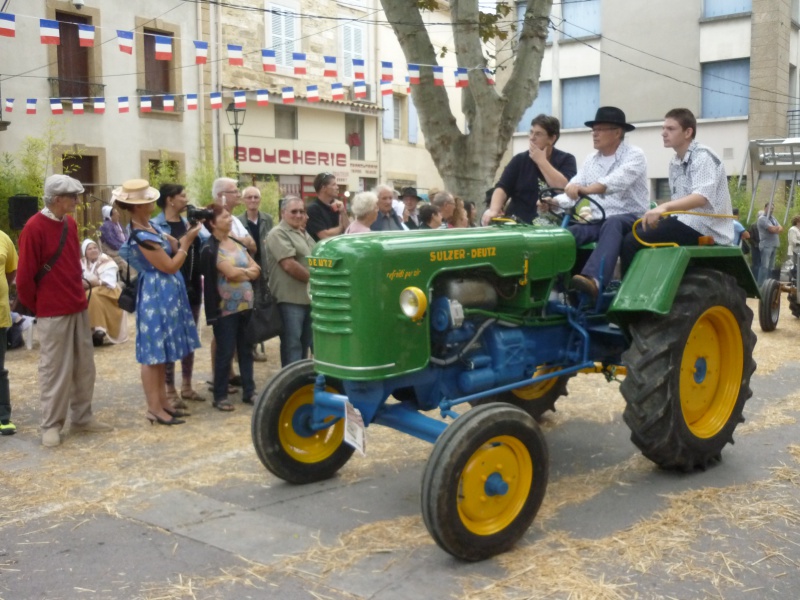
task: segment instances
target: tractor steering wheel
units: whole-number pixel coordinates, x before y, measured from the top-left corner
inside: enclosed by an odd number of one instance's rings
[[[586,195],[581,195],[578,201],[570,209],[568,225],[574,224],[603,223],[606,219],[606,215],[603,206],[594,199]],[[585,219],[578,214],[576,210],[577,206],[582,200],[586,200],[591,204],[597,207],[601,214],[601,217],[599,221]],[[551,187],[540,189],[540,201],[544,204],[553,205],[544,198],[560,194],[564,192],[563,188]]]

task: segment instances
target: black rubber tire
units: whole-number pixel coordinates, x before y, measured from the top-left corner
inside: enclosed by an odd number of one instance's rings
[[[719,459],[725,445],[733,442],[733,431],[744,419],[742,415],[745,402],[751,397],[750,379],[756,367],[752,354],[757,339],[751,328],[753,313],[746,303],[746,295],[731,276],[714,270],[699,269],[686,272],[669,314],[640,320],[629,327],[633,344],[622,356],[628,372],[620,387],[626,402],[623,418],[632,432],[631,439],[647,458],[663,468],[688,471],[706,466]],[[688,366],[681,363],[685,357],[689,360],[700,351],[705,353]],[[725,389],[723,385],[735,376],[734,387]],[[684,411],[684,402],[688,411],[694,411],[688,423]],[[681,382],[690,392],[682,399]],[[731,373],[727,379],[722,376],[726,369]],[[681,380],[682,365],[687,375]],[[741,351],[741,366],[737,357]]]
[[[292,364],[279,371],[267,384],[255,403],[251,424],[251,434],[256,454],[267,469],[278,477],[291,483],[301,484],[324,480],[333,476],[352,456],[354,448],[340,440],[337,444],[334,428],[319,431],[315,439],[321,440],[320,446],[327,455],[317,461],[307,457],[305,461],[298,459],[302,452],[281,439],[281,429],[286,432],[286,414],[282,425],[281,414],[290,401],[297,402],[312,396],[316,377],[312,360],[304,360]],[[327,389],[343,394],[341,381],[328,377],[326,381]],[[332,427],[343,428],[343,420]],[[290,414],[295,415],[296,409]]]
[[[770,278],[763,283],[761,289],[761,299],[759,302],[759,324],[762,331],[767,332],[774,331],[777,327],[780,314],[780,302],[781,286],[780,282],[774,279]]]
[[[792,315],[796,318],[800,318],[800,305],[797,301],[797,290],[794,291],[787,294],[789,304],[789,308]]]
[[[517,406],[529,414],[535,419],[539,421],[544,414],[549,411],[556,411],[555,404],[556,400],[563,396],[568,396],[568,392],[567,388],[568,382],[576,374],[572,374],[561,376],[547,381],[552,381],[552,387],[550,387],[542,394],[534,398],[526,399],[519,396],[512,391],[471,402],[473,406],[477,406],[497,402],[503,402]]]
[[[535,421],[524,411],[504,403],[496,403],[474,408],[456,419],[437,440],[422,477],[421,502],[423,519],[428,530],[438,545],[453,556],[468,561],[482,560],[508,550],[525,534],[540,507],[546,491],[549,469],[549,458],[545,438]],[[509,481],[508,493],[496,495],[496,500],[481,487],[482,475],[490,471],[492,477],[497,473],[496,464],[501,456]],[[487,503],[486,521],[474,518],[473,528],[485,528],[481,533],[470,529],[476,503]],[[478,492],[469,492],[478,483]]]

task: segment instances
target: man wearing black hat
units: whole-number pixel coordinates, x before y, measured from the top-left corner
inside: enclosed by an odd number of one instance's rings
[[[582,196],[590,196],[604,208],[606,220],[601,222],[602,215],[598,207],[592,206],[593,222],[572,226],[568,229],[575,236],[578,247],[591,242],[597,242],[597,246],[580,273],[572,278],[572,286],[596,299],[600,289],[611,281],[624,237],[631,230],[633,223],[649,209],[649,191],[646,174],[647,164],[643,151],[625,141],[625,133],[636,128],[627,122],[624,112],[616,107],[599,107],[594,120],[585,123],[592,131],[593,144],[596,151],[587,158],[581,168],[565,187],[565,194],[575,202]]]
[[[419,229],[421,222],[419,218],[418,205],[421,200],[417,193],[416,187],[407,187],[402,189],[401,198],[405,206],[404,216],[406,217],[404,223],[409,230]]]

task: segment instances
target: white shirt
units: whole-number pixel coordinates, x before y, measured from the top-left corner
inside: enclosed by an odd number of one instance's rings
[[[251,237],[248,230],[242,222],[237,218],[232,218],[232,224],[231,233],[238,238]]]
[[[623,214],[643,215],[649,208],[649,190],[647,176],[647,164],[644,152],[639,148],[629,144],[623,140],[613,156],[605,157],[598,150],[587,157],[579,171],[569,182],[583,186],[587,186],[593,183],[600,183],[606,186],[606,192],[602,194],[589,195],[604,208],[606,217]],[[602,214],[596,206],[592,205],[593,219],[598,220],[602,218]]]
[[[726,174],[723,163],[711,149],[692,141],[682,160],[676,154],[672,159],[669,166],[669,182],[673,200],[685,197],[692,194],[698,194],[706,198],[706,204],[691,211],[700,214],[684,215],[677,215],[678,220],[705,236],[712,236],[718,245],[732,245],[734,237],[733,219],[706,217],[701,213],[732,215],[732,207]]]

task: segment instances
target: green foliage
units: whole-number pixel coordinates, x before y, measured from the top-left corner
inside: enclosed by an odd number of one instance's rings
[[[207,158],[201,158],[189,176],[186,183],[188,190],[190,200],[200,206],[204,206],[212,203],[212,188],[214,180],[219,177],[230,176],[229,173],[235,172],[235,163],[232,157],[232,153],[224,153],[223,163],[217,167],[214,166],[213,161]]]
[[[169,153],[161,149],[159,161],[149,163],[148,175],[148,179],[151,186],[159,189],[163,184],[170,183],[178,183],[180,180],[180,174],[179,165],[177,161],[170,159]]]

